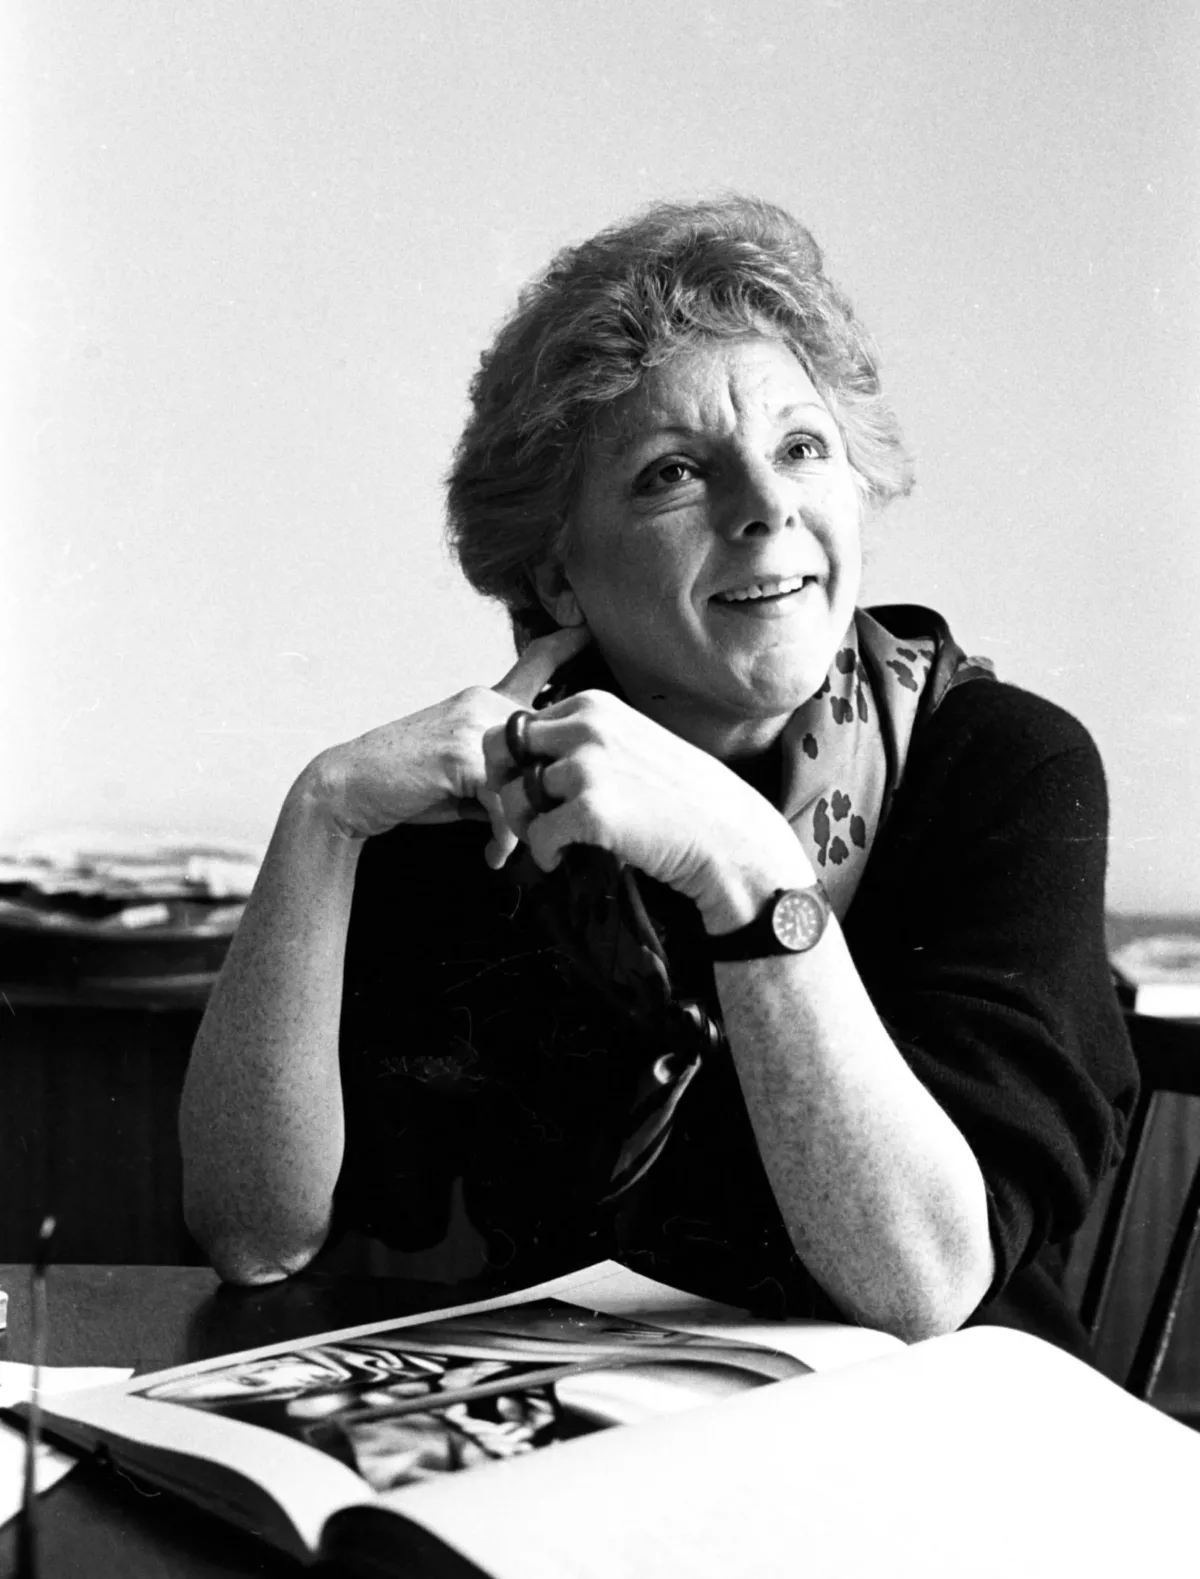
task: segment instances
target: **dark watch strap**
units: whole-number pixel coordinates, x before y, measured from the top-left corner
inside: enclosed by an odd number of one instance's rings
[[[778,889],[756,917],[750,923],[729,933],[708,936],[709,959],[716,961],[738,961],[805,952],[815,946],[825,931],[831,912],[830,902],[823,886],[819,882],[804,889]]]

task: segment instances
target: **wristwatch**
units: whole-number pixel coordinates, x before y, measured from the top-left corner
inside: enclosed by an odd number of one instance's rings
[[[822,884],[818,881],[812,886],[800,889],[778,889],[757,916],[749,923],[728,933],[708,936],[709,959],[716,961],[748,960],[808,951],[815,946],[825,931],[831,912],[830,902]]]

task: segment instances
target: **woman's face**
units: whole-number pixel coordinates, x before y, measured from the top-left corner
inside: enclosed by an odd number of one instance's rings
[[[737,340],[705,342],[650,372],[636,391],[616,403],[592,449],[573,521],[565,571],[574,599],[630,702],[689,740],[724,757],[766,748],[792,711],[819,688],[852,618],[860,577],[860,498],[837,425],[799,361],[781,340],[752,334]]]

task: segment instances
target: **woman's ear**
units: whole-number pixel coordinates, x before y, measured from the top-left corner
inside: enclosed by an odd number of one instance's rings
[[[569,628],[585,626],[587,622],[561,560],[550,558],[543,561],[530,572],[532,583],[542,605],[560,627]]]

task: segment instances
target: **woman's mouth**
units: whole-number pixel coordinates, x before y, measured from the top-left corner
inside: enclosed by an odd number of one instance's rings
[[[783,578],[766,578],[715,594],[710,600],[721,608],[740,613],[762,615],[787,611],[792,606],[800,602],[805,592],[819,583],[817,575],[797,575]]]

